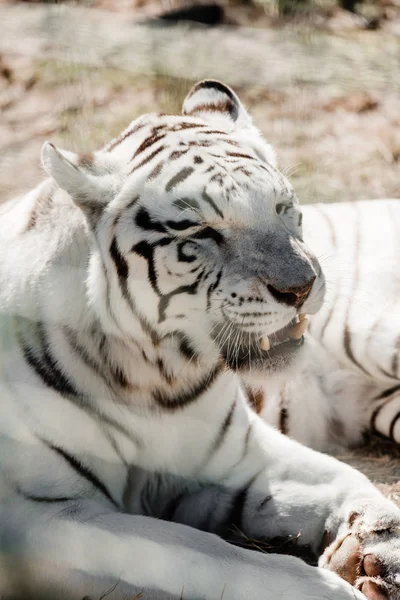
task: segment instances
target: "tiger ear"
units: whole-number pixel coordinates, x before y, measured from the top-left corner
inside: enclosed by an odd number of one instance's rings
[[[250,117],[237,96],[227,85],[215,80],[205,80],[194,85],[186,97],[183,104],[182,113],[188,116],[200,117],[207,121],[216,122],[214,120],[223,118],[230,127],[230,129],[238,129],[250,127],[252,123]]]
[[[75,203],[85,212],[89,214],[92,220],[95,213],[99,212],[105,205],[108,200],[106,190],[102,184],[100,177],[89,174],[86,169],[79,167],[80,155],[59,149],[49,142],[45,142],[42,148],[42,164],[47,174],[54,179],[58,186],[69,194]]]

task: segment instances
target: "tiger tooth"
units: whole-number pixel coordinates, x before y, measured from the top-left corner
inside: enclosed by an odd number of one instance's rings
[[[299,321],[302,322],[306,319],[306,315],[305,313],[301,313],[297,316],[299,317]]]
[[[268,336],[264,336],[260,341],[260,348],[265,351],[268,351],[271,347],[270,341]]]
[[[308,320],[309,319],[305,318],[299,322],[295,327],[288,332],[288,336],[292,339],[298,340],[302,337],[306,330],[308,326]]]

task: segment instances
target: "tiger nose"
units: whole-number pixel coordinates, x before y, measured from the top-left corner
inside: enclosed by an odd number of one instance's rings
[[[279,289],[269,284],[267,286],[269,291],[272,295],[278,302],[286,304],[298,308],[302,306],[308,297],[310,293],[315,280],[317,276],[313,276],[306,284],[300,287],[289,288],[285,289]]]

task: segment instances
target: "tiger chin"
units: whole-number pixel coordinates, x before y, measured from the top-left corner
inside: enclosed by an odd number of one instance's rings
[[[209,80],[196,84],[185,98],[181,115],[143,115],[104,148],[90,156],[71,153],[46,142],[41,156],[48,179],[18,202],[5,207],[0,216],[0,555],[0,597],[76,600],[106,597],[115,600],[142,596],[147,600],[214,600],[224,595],[229,599],[344,600],[399,600],[400,512],[362,474],[331,457],[311,451],[268,425],[250,409],[240,378],[281,372],[287,375],[301,353],[307,315],[316,313],[322,305],[326,283],[318,261],[303,240],[302,215],[290,182],[277,170],[273,151],[258,132],[236,94],[221,82]],[[303,557],[305,550],[320,567],[312,567],[294,556],[279,555],[282,545]],[[278,554],[265,554],[247,549],[249,538],[276,549]]]

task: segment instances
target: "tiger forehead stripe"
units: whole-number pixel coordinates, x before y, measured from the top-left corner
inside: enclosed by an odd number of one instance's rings
[[[227,151],[226,154],[231,157],[243,158],[255,161],[256,159],[255,157],[244,153]]]
[[[180,183],[181,183],[186,179],[193,173],[194,169],[193,167],[186,167],[182,169],[170,179],[166,186],[166,190],[167,192],[171,191],[174,187]]]
[[[187,149],[178,150],[174,150],[171,154],[170,153],[169,160],[175,160],[186,154],[189,150],[189,148],[185,148]]]
[[[149,162],[158,154],[163,151],[166,147],[162,145],[151,153],[150,155],[145,158],[138,164],[134,166],[130,172],[130,174],[137,170]]]
[[[149,175],[148,176],[148,180],[150,180],[154,179],[159,176],[164,166],[164,161],[160,161],[153,169]]]
[[[218,214],[222,219],[224,218],[224,214],[223,213],[218,207],[211,197],[207,193],[205,187],[202,193],[202,199],[208,204],[212,207],[216,214]]]
[[[165,137],[166,135],[165,133],[161,133],[157,135],[153,133],[151,135],[146,138],[145,139],[139,146],[136,150],[132,158],[134,159],[137,156],[148,148],[156,143]]]
[[[130,128],[129,128],[114,140],[107,145],[104,150],[107,152],[110,152],[129,137],[149,124],[145,122],[140,122]]]

